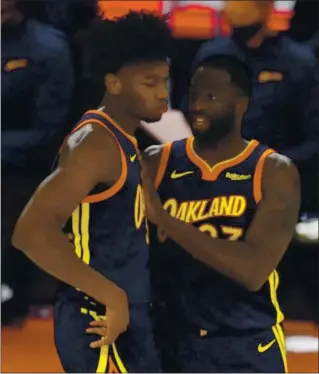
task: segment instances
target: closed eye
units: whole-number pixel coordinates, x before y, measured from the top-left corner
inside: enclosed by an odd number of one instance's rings
[[[169,77],[157,77],[155,78],[149,79],[144,81],[144,86],[152,88],[156,87],[158,85],[162,84],[167,85],[169,80]]]
[[[143,84],[147,87],[153,88],[156,87],[156,83],[154,82],[147,82]]]

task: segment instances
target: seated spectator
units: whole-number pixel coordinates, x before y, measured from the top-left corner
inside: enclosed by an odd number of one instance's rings
[[[48,173],[55,152],[64,135],[64,130],[73,92],[73,69],[70,57],[69,48],[63,33],[25,16],[24,2],[16,0],[1,0],[2,41],[1,71],[2,87],[1,93],[2,113],[1,161],[2,169],[2,256],[3,282],[9,285],[13,292],[14,297],[10,300],[11,306],[7,308],[3,304],[2,313],[2,322],[5,323],[8,318],[23,317],[27,311],[27,289],[31,276],[31,269],[33,265],[17,251],[11,250],[10,239],[14,225],[23,208],[41,179]]]
[[[45,14],[46,22],[52,24],[57,28],[63,31],[68,35],[72,37],[76,35],[77,33],[87,29],[91,26],[92,22],[97,18],[98,11],[97,0],[67,0],[69,1],[61,0],[50,0],[45,2]]]
[[[87,38],[93,25],[101,21],[98,10],[97,0],[49,0],[45,2],[45,16],[42,18],[48,23],[63,31],[67,36],[70,43],[73,60],[76,79],[75,86],[75,94],[73,99],[73,103],[68,121],[71,125],[77,122],[84,112],[90,109],[94,109],[99,105],[104,93],[104,87],[96,87],[87,71],[87,60],[90,55],[87,49]]]
[[[318,60],[319,58],[319,30],[317,30],[317,31],[307,42],[307,43],[310,47],[315,53]]]

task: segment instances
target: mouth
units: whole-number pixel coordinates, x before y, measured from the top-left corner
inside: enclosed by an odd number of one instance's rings
[[[201,131],[206,130],[209,128],[209,119],[205,114],[201,113],[191,113],[190,117],[192,126],[194,129],[199,130]]]
[[[163,114],[167,112],[168,110],[168,105],[166,105],[162,107],[159,109],[159,111],[162,115]]]

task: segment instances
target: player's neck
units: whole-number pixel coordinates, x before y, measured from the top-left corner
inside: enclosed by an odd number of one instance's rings
[[[247,142],[241,137],[237,135],[233,135],[224,138],[220,140],[217,144],[212,147],[202,147],[197,143],[195,138],[194,145],[194,149],[197,154],[211,166],[214,166],[215,164],[234,157],[243,151],[247,147]]]
[[[101,104],[101,110],[107,114],[109,116],[128,134],[132,136],[134,136],[136,130],[140,125],[140,120],[136,119],[134,119],[126,114],[124,110],[118,110],[120,109],[118,103],[113,102],[113,100],[108,98],[108,100],[103,99],[102,103]]]

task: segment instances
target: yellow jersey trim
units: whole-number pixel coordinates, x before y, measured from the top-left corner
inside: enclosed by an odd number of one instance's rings
[[[286,354],[285,338],[284,335],[282,328],[280,324],[278,324],[272,327],[273,333],[276,339],[277,343],[278,344],[282,359],[285,373],[288,373],[287,352]]]
[[[279,284],[279,277],[278,272],[275,270],[270,274],[269,281],[270,295],[271,301],[275,309],[276,313],[276,324],[280,324],[284,319],[284,316],[279,305],[277,297],[277,292]]]
[[[96,373],[105,373],[110,372],[115,373],[119,372],[122,373],[126,373],[128,372],[122,360],[119,355],[119,354],[116,346],[114,342],[112,345],[102,346],[100,350],[99,358],[96,370]],[[81,313],[87,315],[89,314],[95,321],[107,319],[105,315],[98,316],[96,312],[82,307],[80,310]],[[112,358],[111,349],[113,352],[113,356],[115,360],[116,365],[115,366]]]

